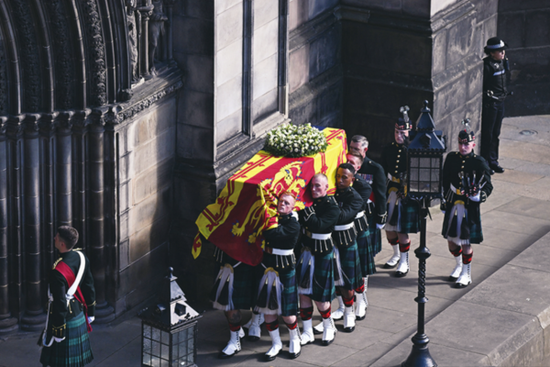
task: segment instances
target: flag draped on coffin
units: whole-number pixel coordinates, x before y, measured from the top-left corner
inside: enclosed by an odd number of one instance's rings
[[[262,233],[266,226],[268,218],[276,214],[276,201],[279,194],[285,191],[292,191],[297,197],[296,211],[313,203],[307,185],[314,174],[321,172],[329,177],[329,194],[335,194],[335,173],[338,165],[344,162],[347,148],[345,131],[340,129],[326,128],[322,131],[326,137],[328,145],[326,152],[306,157],[290,158],[273,156],[262,150],[253,157],[230,178],[214,204],[207,206],[199,216],[196,221],[200,234],[234,259],[253,266],[260,263],[263,255],[262,244],[263,238]],[[192,250],[195,259],[199,256],[202,245],[199,232],[195,238]]]

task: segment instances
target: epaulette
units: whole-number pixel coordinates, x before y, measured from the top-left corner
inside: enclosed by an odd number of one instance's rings
[[[58,263],[62,261],[62,258],[61,257],[55,261],[53,265],[52,270],[55,269],[58,264]]]
[[[333,203],[336,205],[338,205],[338,202],[336,200],[334,196],[327,196],[328,199],[332,199]],[[329,201],[331,200],[326,200]]]

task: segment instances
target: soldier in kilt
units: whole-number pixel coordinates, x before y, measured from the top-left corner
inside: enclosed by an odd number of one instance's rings
[[[260,267],[258,266],[254,267],[236,260],[232,258],[218,248],[215,248],[214,255],[216,260],[220,265],[220,269],[210,295],[214,308],[224,311],[229,325],[230,333],[230,340],[224,349],[219,353],[218,357],[222,359],[230,358],[236,354],[241,350],[240,339],[246,336],[241,326],[242,316],[240,310],[242,309],[249,310],[253,305]]]
[[[367,204],[372,191],[370,184],[363,179],[357,172],[361,168],[363,161],[363,157],[358,153],[348,153],[347,156],[348,161],[356,170],[355,178],[353,183],[353,187],[359,194],[363,200],[363,205],[362,210],[357,214],[354,222],[357,233],[357,242],[363,280],[363,285],[355,289],[356,295],[356,304],[355,306],[356,320],[362,320],[365,318],[368,305],[367,294],[368,276],[376,272],[375,260],[374,259],[376,253],[370,235],[370,229],[366,213]]]
[[[387,176],[388,180],[387,187],[388,219],[385,227],[387,239],[392,246],[394,253],[390,260],[385,264],[384,268],[392,268],[398,265],[395,275],[397,277],[404,277],[409,271],[409,254],[410,244],[409,233],[416,233],[420,230],[419,202],[410,199],[407,195],[406,179],[407,169],[407,150],[410,127],[409,119],[407,114],[408,106],[401,109],[403,113],[403,117],[396,123],[394,134],[395,141],[385,147],[382,154],[382,165]]]
[[[93,356],[88,335],[91,330],[90,323],[94,321],[95,301],[95,295],[94,282],[88,259],[82,252],[73,248],[78,241],[79,235],[75,228],[68,226],[60,226],[54,239],[54,243],[60,254],[60,258],[56,261],[50,274],[49,285],[50,300],[47,327],[43,336],[39,339],[39,345],[43,346],[40,362],[43,366],[58,366],[77,367],[84,366],[93,360]],[[78,286],[72,296],[69,291],[72,284],[78,281]],[[79,271],[82,266],[82,274],[79,279]]]
[[[323,320],[324,329],[322,340],[322,345],[329,345],[334,340],[336,331],[331,315],[331,302],[335,296],[334,271],[334,254],[331,234],[340,214],[340,210],[334,197],[327,196],[328,180],[324,174],[318,173],[311,179],[310,188],[314,204],[298,212],[300,222],[303,232],[301,239],[302,251],[297,267],[298,283],[298,289],[300,301],[300,314],[303,324],[302,345],[313,343],[315,339],[312,324],[313,302],[315,302]]]
[[[449,153],[445,160],[443,170],[443,188],[445,195],[445,202],[442,206],[442,210],[445,214],[442,231],[442,235],[447,239],[449,250],[456,260],[456,265],[449,278],[450,281],[455,281],[458,288],[462,288],[471,284],[471,263],[473,255],[472,243],[480,244],[483,240],[480,210],[480,203],[484,202],[491,193],[493,188],[491,181],[491,170],[484,158],[474,153],[475,139],[474,133],[469,131],[468,126],[458,134],[459,151]]]
[[[372,191],[367,201],[366,207],[366,211],[369,227],[369,242],[374,247],[375,255],[380,252],[382,243],[381,236],[381,231],[384,227],[387,219],[386,204],[386,178],[384,170],[380,164],[372,160],[366,155],[369,143],[365,136],[359,135],[354,135],[351,139],[349,146],[350,153],[359,154],[362,156],[363,160],[361,167],[356,174],[366,181],[371,186]]]
[[[259,284],[258,293],[254,311],[264,314],[266,325],[272,340],[272,346],[264,356],[267,361],[273,361],[282,349],[282,343],[279,332],[278,315],[281,315],[288,328],[290,337],[289,348],[289,354],[292,359],[297,358],[301,352],[301,344],[299,330],[297,326],[298,302],[298,292],[297,292],[294,248],[297,243],[300,232],[300,226],[297,220],[297,213],[292,213],[296,200],[294,194],[288,192],[284,192],[279,195],[277,209],[278,214],[269,219],[267,229],[263,234],[265,239],[264,254],[262,262],[262,266],[265,270]]]

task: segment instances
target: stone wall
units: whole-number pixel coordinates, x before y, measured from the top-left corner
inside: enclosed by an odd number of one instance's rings
[[[506,116],[518,116],[550,113],[550,73],[547,72],[550,68],[550,2],[543,0],[520,1],[508,0],[500,0],[498,7],[498,36],[508,43],[507,57],[509,58],[512,72],[511,84],[509,89],[515,94],[507,99],[505,105]]]
[[[424,100],[428,100],[437,129],[442,130],[446,136],[455,136],[460,127],[460,121],[466,117],[470,118],[474,129],[480,131],[481,101],[481,59],[485,33],[490,33],[496,26],[496,0],[486,1],[437,1],[391,2],[342,0],[342,54],[344,69],[344,126],[348,135],[363,134],[371,141],[370,149],[374,157],[379,156],[382,147],[392,140],[393,125],[399,117],[399,106],[407,105],[411,108],[410,117],[416,121]],[[448,149],[456,149],[454,139],[450,139]]]
[[[117,146],[118,164],[120,233],[119,248],[119,267],[120,287],[115,307],[117,314],[122,313],[156,293],[156,286],[167,270],[169,230],[172,216],[173,190],[173,176],[176,152],[176,99],[174,95],[162,103],[147,110],[132,121],[122,125],[115,130],[115,139]]]
[[[289,7],[289,72],[290,106],[289,117],[295,125],[310,122],[312,125],[342,127],[342,109],[343,87],[340,45],[342,36],[337,10],[338,0],[309,1],[295,0],[290,0]]]

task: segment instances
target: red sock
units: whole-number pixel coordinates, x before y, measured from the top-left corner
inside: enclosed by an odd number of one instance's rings
[[[410,248],[410,242],[406,243],[403,243],[405,244],[401,243],[399,244],[400,248],[400,252],[408,252]]]
[[[234,324],[229,322],[229,326],[230,330],[234,332],[239,330],[241,327],[241,325],[239,324]]]
[[[399,241],[397,236],[396,238],[390,239],[388,239],[388,241],[391,245],[395,245],[399,244]]]
[[[296,321],[292,324],[288,324],[288,323],[286,324],[289,330],[293,330],[296,329],[298,324],[297,325],[297,321]]]
[[[330,318],[331,314],[331,309],[329,306],[328,310],[324,311],[320,311],[319,309],[319,311],[323,319],[327,319]]]
[[[355,289],[355,292],[359,294],[364,292],[365,290],[365,285],[363,281],[362,284],[358,287]]]
[[[313,311],[313,307],[309,307],[307,308],[300,308],[300,316],[302,319],[303,320],[310,320],[312,317]]]
[[[352,307],[354,303],[354,298],[352,295],[352,297],[348,299],[348,298],[343,297],[343,301],[346,307]]]
[[[278,329],[279,325],[278,320],[276,320],[270,323],[266,323],[266,327],[268,331],[273,331],[277,329]]]
[[[462,253],[462,247],[458,247],[460,248],[454,250],[450,250],[451,254],[455,257],[457,257],[461,255]]]
[[[462,253],[462,256],[463,264],[468,264],[472,261],[473,253],[473,252],[469,254]]]

